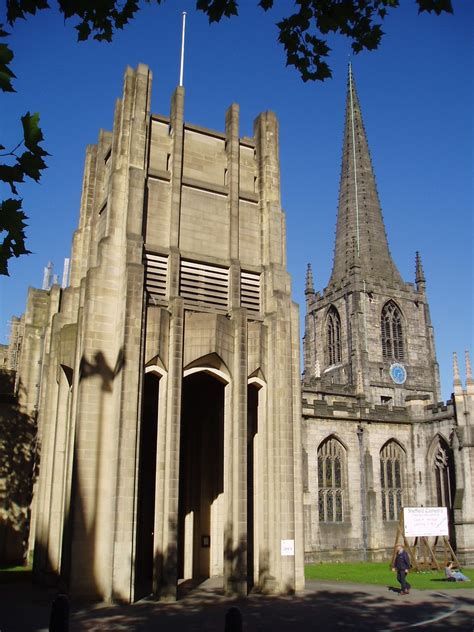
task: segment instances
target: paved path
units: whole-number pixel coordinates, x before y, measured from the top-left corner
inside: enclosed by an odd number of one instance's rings
[[[427,591],[413,591],[407,596],[402,596],[388,587],[330,582],[308,582],[303,593],[289,597],[271,597],[260,595],[251,595],[243,600],[225,598],[216,582],[208,581],[176,603],[167,604],[149,601],[143,601],[132,606],[83,605],[72,603],[70,632],[86,631],[172,632],[224,632],[225,611],[232,605],[237,605],[242,612],[245,632],[291,632],[319,630],[326,632],[341,630],[381,632],[385,630],[474,631],[474,589]],[[55,593],[23,583],[0,586],[0,632],[47,632],[50,606]]]

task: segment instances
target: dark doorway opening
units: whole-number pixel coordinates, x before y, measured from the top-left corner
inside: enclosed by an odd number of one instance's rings
[[[183,379],[181,428],[178,539],[178,577],[187,580],[199,580],[212,576],[212,564],[216,565],[216,558],[223,563],[223,502],[214,504],[223,491],[223,466],[224,398],[225,385],[213,376],[203,372],[197,372]]]
[[[255,438],[258,431],[258,388],[252,384],[248,386],[247,403],[247,587],[249,592],[254,586],[255,578],[255,493],[255,475],[254,477],[256,456],[255,451]]]
[[[146,373],[144,378],[143,403],[140,436],[137,516],[135,579],[135,601],[153,593],[154,541],[155,498],[158,412],[159,390],[159,376],[153,373]]]

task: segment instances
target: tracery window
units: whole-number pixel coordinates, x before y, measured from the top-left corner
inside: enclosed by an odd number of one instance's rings
[[[393,300],[389,300],[382,309],[381,320],[382,352],[384,359],[395,360],[404,360],[404,355],[403,333],[402,322],[402,316],[400,310]]]
[[[452,460],[452,452],[447,443],[440,437],[439,442],[434,457],[434,466],[436,489],[437,502],[438,506],[442,506],[450,508],[452,507],[454,484],[454,468]]]
[[[337,309],[332,306],[329,310],[327,317],[327,341],[328,359],[329,365],[334,365],[341,362],[341,321]]]
[[[332,436],[323,442],[318,449],[318,498],[319,522],[343,522],[344,498],[344,486],[345,450],[341,443]]]
[[[383,447],[380,453],[380,467],[382,502],[382,516],[383,520],[398,520],[403,504],[403,476],[404,452],[400,445],[391,439]]]

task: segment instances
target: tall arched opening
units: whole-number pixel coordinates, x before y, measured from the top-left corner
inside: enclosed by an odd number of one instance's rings
[[[200,371],[183,378],[181,426],[178,535],[178,577],[185,580],[197,580],[223,574],[224,538],[224,410],[225,384],[212,373]]]
[[[258,536],[256,532],[257,520],[257,508],[256,503],[258,458],[257,443],[258,423],[259,385],[252,383],[248,385],[247,400],[247,586],[249,591],[253,588],[257,580],[256,574],[258,566],[257,549]]]
[[[153,372],[147,372],[144,377],[143,402],[140,435],[138,481],[137,508],[136,548],[135,561],[135,601],[153,592],[154,542],[155,498],[158,416],[159,406],[160,375]]]

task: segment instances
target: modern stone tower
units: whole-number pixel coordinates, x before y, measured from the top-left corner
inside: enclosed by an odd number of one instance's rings
[[[410,394],[426,394],[432,403],[439,400],[439,380],[433,335],[420,256],[416,254],[416,285],[402,280],[389,251],[369,150],[352,72],[349,66],[338,215],[332,274],[327,287],[321,294],[314,292],[311,272],[307,275],[306,292],[307,310],[305,340],[305,382],[315,380],[321,389],[363,395],[368,402],[402,404]]]
[[[63,576],[72,594],[131,601],[151,593],[175,599],[178,581],[222,575],[227,592],[242,594],[254,586],[266,591],[293,591],[303,587],[303,551],[298,310],[290,296],[290,280],[286,268],[284,215],[281,208],[277,120],[270,111],[256,117],[253,138],[239,137],[239,107],[228,108],[224,133],[184,123],[184,88],[175,89],[169,118],[150,114],[151,73],[144,64],[125,73],[123,98],[117,102],[112,133],[101,131],[98,144],[87,148],[79,226],[73,239],[70,287],[61,292],[60,306],[51,320],[44,365],[40,422],[43,447],[37,513],[36,575],[40,577],[49,572]]]

